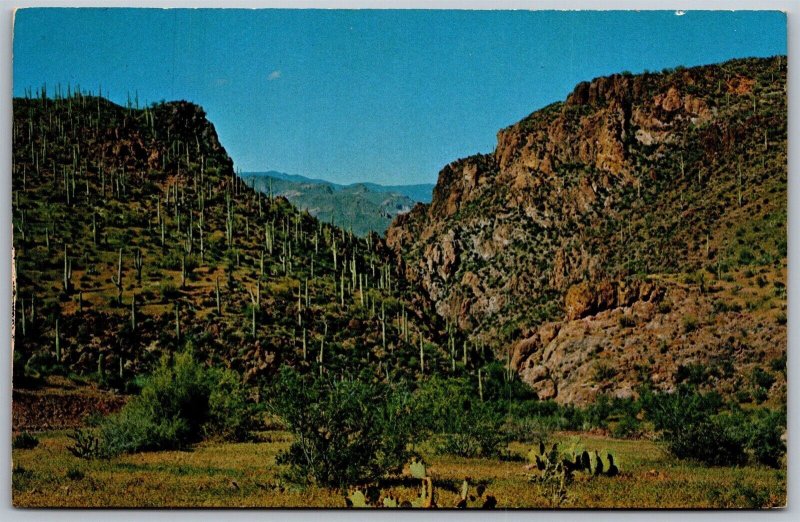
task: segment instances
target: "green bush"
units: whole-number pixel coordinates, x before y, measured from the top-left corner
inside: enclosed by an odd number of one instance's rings
[[[625,414],[620,419],[618,423],[613,427],[612,436],[616,438],[629,438],[637,436],[641,433],[641,424],[637,418],[633,415]]]
[[[702,394],[687,386],[680,386],[676,392],[656,394],[649,392],[642,398],[645,411],[657,431],[661,431],[661,437],[670,452],[678,458],[695,460],[710,465],[734,465],[743,463],[746,458],[744,450],[745,444],[735,425],[723,421],[726,419],[715,416],[721,404],[721,398],[715,393]]]
[[[445,429],[436,448],[439,453],[464,457],[494,457],[502,454],[506,448],[507,440],[506,434],[503,430],[503,417],[488,404],[479,402],[474,402],[469,405],[467,409],[448,421]]]
[[[543,425],[549,431],[562,430],[582,430],[586,422],[586,415],[584,410],[571,405],[561,405],[551,400],[528,400],[516,402],[510,402],[506,410],[508,418],[511,419],[511,426],[519,423],[526,418]],[[514,435],[513,430],[507,430],[512,440],[535,442],[542,439],[535,434],[520,439]]]
[[[593,368],[593,376],[594,382],[600,383],[604,382],[609,381],[615,377],[617,373],[617,371],[614,367],[607,363],[603,361],[597,361]]]
[[[692,363],[685,365],[679,365],[675,374],[676,383],[681,383],[685,382],[692,385],[699,386],[705,384],[708,378],[709,374],[708,368],[703,363]]]
[[[696,317],[691,315],[683,317],[682,323],[685,333],[690,333],[697,329],[698,325],[698,321]]]
[[[420,384],[413,396],[414,414],[418,422],[417,429],[429,435],[435,435],[438,439],[437,450],[442,453],[467,457],[482,456],[495,456],[504,452],[507,435],[503,428],[502,404],[481,401],[470,380],[459,378],[446,379],[433,377]]]
[[[786,417],[783,412],[765,411],[756,417],[753,421],[750,436],[748,442],[748,446],[753,452],[755,458],[759,463],[776,468],[780,467],[782,458],[786,452],[786,445],[781,438],[786,426]]]
[[[770,363],[770,367],[774,372],[781,373],[785,375],[786,373],[787,357],[785,351],[779,358],[773,359]]]
[[[591,428],[606,428],[608,419],[614,412],[614,402],[610,396],[605,394],[602,394],[597,396],[595,401],[587,406],[584,411],[584,427]]]
[[[773,375],[759,367],[755,367],[751,375],[751,381],[754,386],[768,390],[770,389],[776,380],[776,379]]]
[[[12,442],[12,449],[32,449],[39,445],[39,440],[29,432],[25,431],[15,436]]]
[[[286,427],[294,436],[294,441],[286,452],[280,453],[278,463],[289,465],[288,478],[297,483],[315,483],[322,486],[337,487],[366,483],[400,470],[408,455],[407,447],[411,436],[413,420],[408,393],[401,389],[393,389],[386,384],[347,380],[328,381],[321,378],[300,375],[295,369],[283,367],[270,391],[269,411],[281,419]]]
[[[166,355],[151,377],[146,380],[140,395],[132,400],[118,413],[107,418],[100,427],[103,452],[109,455],[141,451],[183,448],[204,438],[215,437],[238,440],[245,436],[252,422],[253,412],[237,375],[230,371],[205,367],[194,359],[191,351],[175,354],[173,362]]]
[[[171,301],[175,299],[180,296],[180,291],[175,283],[171,281],[162,281],[159,286],[159,292],[162,298],[162,301],[165,302]]]
[[[85,477],[85,473],[79,469],[75,468],[71,468],[67,470],[66,477],[71,480],[77,481],[81,480]]]

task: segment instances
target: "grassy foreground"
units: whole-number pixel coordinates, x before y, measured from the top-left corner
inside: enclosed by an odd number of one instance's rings
[[[203,443],[188,451],[170,451],[133,454],[106,460],[82,460],[71,455],[67,449],[71,442],[66,432],[53,431],[39,434],[40,445],[30,450],[13,450],[13,504],[19,507],[345,507],[344,495],[340,491],[311,487],[300,489],[281,483],[282,466],[275,464],[276,455],[289,446],[292,436],[284,432],[269,432],[262,434],[263,443]],[[587,449],[613,453],[621,471],[619,477],[589,477],[579,473],[568,491],[567,501],[561,507],[644,508],[706,508],[710,507],[747,508],[784,506],[786,496],[786,472],[757,466],[711,468],[675,460],[652,441],[642,440],[631,441],[582,434],[579,441]],[[537,486],[528,480],[529,473],[523,460],[467,459],[431,455],[425,458],[434,482],[438,507],[452,507],[457,503],[459,485],[468,476],[474,482],[487,482],[487,492],[497,497],[498,508],[552,508]],[[380,488],[401,498],[409,498],[417,495],[417,482],[398,477],[386,481]],[[531,447],[527,444],[511,443],[511,452],[524,456]],[[559,434],[560,440],[575,439],[565,434]]]

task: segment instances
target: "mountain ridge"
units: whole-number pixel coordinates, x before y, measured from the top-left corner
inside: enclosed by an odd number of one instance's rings
[[[408,211],[419,201],[412,198],[421,196],[429,200],[432,185],[384,186],[367,182],[359,182],[343,185],[324,180],[314,179],[272,171],[260,173],[249,172],[240,174],[252,187],[264,193],[284,196],[295,205],[324,221],[342,226],[361,236],[373,232],[384,233],[394,216]]]
[[[430,203],[397,217],[387,232],[387,242],[409,281],[417,286],[439,315],[475,342],[491,345],[499,357],[506,358],[541,397],[582,404],[603,393],[630,395],[641,382],[640,373],[666,389],[676,385],[673,376],[678,366],[697,363],[716,364],[735,351],[743,372],[750,371],[759,350],[776,359],[785,353],[786,178],[785,58],[741,59],[719,64],[638,75],[618,74],[579,83],[564,101],[554,103],[499,131],[496,151],[456,160],[442,169]],[[739,376],[721,376],[719,388],[732,391]],[[724,333],[739,321],[749,338]],[[599,366],[615,368],[610,378]],[[731,337],[729,343],[716,343],[719,336]],[[636,351],[630,342],[648,347]]]
[[[380,192],[396,192],[404,195],[416,202],[429,203],[432,197],[432,191],[436,184],[426,183],[402,185],[387,185],[365,181],[358,181],[350,183],[338,183],[320,178],[312,178],[295,174],[290,174],[278,171],[270,170],[268,171],[244,171],[240,173],[244,178],[259,177],[272,177],[278,179],[300,183],[310,183],[330,185],[339,189],[349,188],[362,185],[373,191]]]

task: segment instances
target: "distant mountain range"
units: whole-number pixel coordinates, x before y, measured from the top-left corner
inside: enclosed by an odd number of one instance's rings
[[[241,173],[241,177],[256,190],[287,198],[290,202],[321,220],[341,226],[359,235],[365,235],[372,230],[382,234],[397,215],[407,212],[417,203],[430,203],[434,184],[401,185],[387,186],[368,182],[343,185],[320,179],[315,179],[274,171]]]

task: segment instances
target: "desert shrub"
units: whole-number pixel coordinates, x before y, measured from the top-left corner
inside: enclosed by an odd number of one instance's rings
[[[721,405],[721,398],[715,393],[702,394],[687,386],[680,386],[676,392],[659,394],[649,393],[643,400],[644,408],[655,429],[661,432],[661,437],[670,452],[678,458],[695,460],[710,465],[730,465],[741,464],[746,458],[744,450],[745,443],[736,426],[715,415]]]
[[[776,379],[773,375],[759,367],[753,369],[751,376],[751,381],[754,386],[768,390],[772,387]]]
[[[599,383],[611,380],[615,376],[617,372],[615,368],[609,364],[603,361],[599,361],[595,363],[593,370],[593,375],[594,381]]]
[[[612,431],[612,436],[618,438],[630,438],[639,435],[641,432],[641,424],[635,415],[630,414],[623,414],[620,419],[614,427]]]
[[[159,292],[161,296],[163,302],[171,301],[180,296],[180,291],[176,285],[176,284],[171,281],[166,280],[161,282],[159,288]]]
[[[742,464],[745,460],[744,445],[735,433],[725,427],[714,418],[669,429],[664,432],[664,438],[671,453],[679,458],[696,460],[709,465],[733,465]]]
[[[585,410],[571,405],[560,405],[552,400],[530,400],[509,402],[505,411],[508,419],[512,420],[512,426],[526,419],[541,425],[547,430],[583,430],[586,420]],[[512,429],[507,431],[513,440],[525,441],[525,438],[516,438]],[[534,435],[530,435],[531,441],[541,440]]]
[[[770,363],[770,367],[774,372],[781,373],[785,375],[786,372],[787,358],[785,351],[779,358],[773,359]]]
[[[519,418],[507,414],[502,429],[506,435],[508,440],[513,441],[529,443],[544,441],[548,441],[554,431],[561,428],[562,418],[553,416],[545,416],[523,417]]]
[[[751,392],[752,399],[758,404],[762,404],[764,402],[768,399],[768,392],[765,388],[761,387],[754,387]]]
[[[248,403],[245,392],[237,376],[232,371],[205,367],[194,359],[190,350],[175,355],[172,361],[165,355],[156,370],[145,382],[140,395],[132,400],[118,413],[107,418],[100,427],[103,450],[108,455],[141,451],[183,448],[206,437],[218,437],[230,439],[239,439],[246,435],[252,420],[252,406]]]
[[[585,409],[584,417],[585,421],[585,427],[592,428],[605,428],[607,425],[607,421],[613,412],[614,410],[611,398],[606,393],[598,396],[594,402],[588,405]]]
[[[735,399],[738,403],[745,403],[752,402],[752,397],[748,390],[741,389],[736,391],[734,395]]]
[[[81,480],[86,477],[84,472],[77,468],[71,468],[67,470],[66,477],[71,480],[77,481]]]
[[[755,460],[760,463],[775,468],[779,468],[783,457],[786,452],[786,446],[782,438],[786,425],[786,413],[775,411],[764,411],[753,419],[747,445],[753,452]]]
[[[743,480],[736,480],[731,487],[723,488],[715,487],[707,492],[707,498],[713,507],[725,509],[736,508],[759,509],[771,506],[771,501],[772,495],[769,489],[745,483]]]
[[[506,448],[507,441],[507,434],[502,429],[504,417],[489,404],[480,402],[469,402],[466,410],[447,421],[436,448],[439,453],[464,457],[494,457],[502,454]]]
[[[90,459],[103,456],[105,455],[100,439],[96,436],[93,430],[87,430],[78,429],[67,435],[72,440],[72,444],[66,448],[76,457],[84,459]]]
[[[39,445],[39,440],[33,435],[26,431],[24,431],[15,436],[12,442],[12,449],[32,449]]]
[[[281,419],[285,426],[295,437],[289,449],[279,455],[278,463],[289,464],[288,478],[297,483],[315,483],[323,486],[340,487],[368,482],[400,470],[408,455],[407,447],[412,431],[412,418],[408,393],[401,389],[394,389],[385,384],[350,380],[329,380],[300,375],[296,370],[284,366],[270,391],[269,411]]]
[[[676,383],[685,383],[698,386],[706,383],[709,372],[707,367],[701,363],[692,363],[685,365],[679,365],[675,374]]]
[[[697,329],[698,321],[696,317],[691,315],[683,317],[682,324],[685,333],[689,333]]]
[[[417,428],[429,435],[438,435],[437,450],[441,453],[462,456],[494,456],[503,452],[508,435],[503,430],[503,404],[481,401],[469,380],[461,378],[446,379],[434,377],[421,383],[413,395],[414,416],[418,421]]]
[[[495,402],[501,408],[506,408],[512,404],[518,403],[524,401],[537,399],[537,395],[530,386],[522,381],[516,373],[512,374],[509,379],[508,370],[506,364],[500,361],[493,361],[483,367],[483,396],[485,401],[490,402]]]
[[[238,375],[232,371],[211,370],[209,377],[215,379],[209,391],[207,422],[203,426],[205,436],[209,438],[217,438],[225,440],[244,440],[254,425],[254,406],[248,399],[247,391]]]

